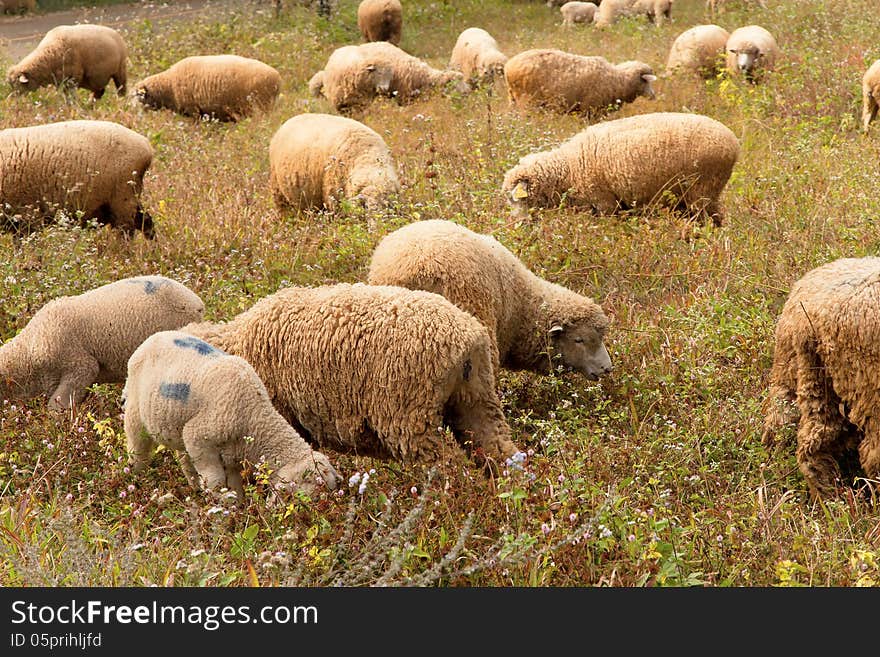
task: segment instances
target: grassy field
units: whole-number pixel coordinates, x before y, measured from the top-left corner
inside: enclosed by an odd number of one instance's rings
[[[262,59],[283,73],[283,95],[273,112],[231,125],[136,110],[110,92],[94,106],[84,90],[69,100],[52,88],[0,100],[0,128],[79,118],[113,119],[149,137],[157,153],[145,182],[144,203],[156,219],[156,240],[128,239],[109,229],[48,228],[17,243],[2,235],[0,337],[10,339],[46,301],[127,276],[159,272],[187,284],[205,300],[209,319],[227,319],[280,287],[363,280],[371,251],[383,235],[413,220],[445,217],[499,238],[538,274],[596,298],[613,321],[607,343],[616,367],[613,376],[595,383],[578,376],[503,372],[499,386],[516,442],[531,455],[526,467],[486,480],[463,453],[431,468],[327,452],[347,482],[341,491],[311,499],[271,494],[257,482],[240,508],[219,494],[193,493],[168,451],[159,451],[145,475],[127,473],[118,385],[99,386],[73,414],[47,413],[43,402],[3,403],[0,412],[0,585],[193,585],[664,586],[880,585],[880,517],[876,497],[853,495],[822,503],[811,501],[794,459],[793,442],[768,451],[761,445],[762,407],[772,355],[774,323],[793,280],[830,259],[880,253],[876,219],[880,213],[880,124],[866,136],[859,131],[861,74],[880,54],[880,26],[873,0],[768,0],[765,11],[744,0],[729,0],[710,17],[703,0],[675,0],[672,22],[657,28],[641,20],[625,20],[606,30],[562,27],[559,14],[536,0],[405,1],[403,48],[442,68],[461,29],[485,27],[508,55],[533,47],[551,47],[618,60],[641,59],[660,73],[673,38],[693,24],[715,22],[728,29],[757,22],[774,32],[784,55],[777,71],[757,87],[734,80],[657,80],[657,99],[640,98],[607,118],[657,111],[693,111],[721,120],[741,138],[742,154],[723,196],[726,218],[722,227],[692,227],[663,209],[605,217],[560,208],[514,220],[499,190],[503,174],[524,154],[556,145],[587,125],[582,117],[512,110],[502,84],[464,96],[432,95],[404,108],[384,99],[373,104],[361,120],[384,136],[396,158],[404,189],[395,208],[369,218],[361,211],[278,216],[268,192],[268,142],[283,120],[305,111],[332,112],[326,101],[309,97],[306,82],[337,46],[358,42],[354,0],[342,0],[329,22],[291,2],[276,19],[270,3],[243,3],[239,10],[178,23],[158,37],[148,21],[125,30],[133,82],[191,54],[230,52]],[[365,486],[347,480],[370,473]]]

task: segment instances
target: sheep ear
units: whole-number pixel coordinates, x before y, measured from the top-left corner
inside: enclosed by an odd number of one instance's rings
[[[29,80],[29,79],[26,74],[21,74],[18,79],[19,83],[23,84],[27,84]]]
[[[519,182],[513,189],[511,193],[512,198],[516,200],[520,200],[529,196],[526,186],[523,182]]]
[[[554,325],[549,329],[548,333],[551,338],[557,338],[561,336],[565,329],[560,325]]]
[[[657,76],[656,76],[652,74],[644,74],[641,76],[644,81],[649,83],[657,80]]]
[[[376,66],[373,64],[369,64],[366,68],[367,71],[372,72],[376,70]]]

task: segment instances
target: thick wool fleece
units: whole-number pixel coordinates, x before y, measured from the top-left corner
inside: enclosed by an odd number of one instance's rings
[[[365,42],[386,41],[396,45],[400,43],[402,28],[402,7],[399,0],[362,0],[358,6],[357,17],[357,25]]]
[[[472,27],[462,31],[456,41],[450,58],[449,69],[461,71],[464,76],[465,80],[487,81],[503,74],[504,66],[508,58],[499,48],[497,41],[484,29]]]
[[[699,75],[705,77],[715,77],[725,58],[725,49],[729,36],[728,31],[718,25],[710,24],[695,26],[681,33],[674,41],[670,49],[665,66],[667,73],[681,72]]]

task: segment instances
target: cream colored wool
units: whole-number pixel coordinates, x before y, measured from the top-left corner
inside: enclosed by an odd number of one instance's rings
[[[226,54],[187,57],[177,62],[164,71],[150,76],[137,83],[134,90],[135,98],[147,107],[158,109],[166,108],[184,115],[212,117],[222,121],[236,121],[258,112],[269,112],[273,107],[281,89],[281,76],[276,69],[258,60],[234,55]]]
[[[402,27],[402,7],[399,0],[362,0],[359,4],[357,12],[357,25],[365,42],[386,41],[396,45],[400,43]]]
[[[842,484],[839,460],[847,451],[856,449],[866,477],[876,480],[880,477],[880,422],[877,369],[880,358],[880,257],[839,259],[813,269],[793,284],[776,326],[774,352],[767,400],[763,441],[771,446],[782,429],[797,424],[797,462],[812,494],[821,497],[832,496]]]
[[[46,395],[50,409],[66,409],[82,401],[89,386],[95,383],[122,383],[125,379],[128,359],[142,341],[157,331],[174,329],[203,318],[204,305],[200,298],[183,284],[161,276],[144,276],[124,279],[98,287],[79,295],[56,298],[44,305],[18,334],[0,348],[0,395],[4,399],[25,399]]]
[[[59,209],[74,217],[81,213],[81,222],[93,219],[120,229],[129,234],[141,229],[150,238],[154,232],[151,216],[143,210],[140,201],[144,176],[152,161],[153,150],[147,138],[119,124],[108,121],[75,120],[18,128],[11,128],[0,131],[0,224],[6,231],[27,232],[52,220]]]
[[[563,112],[578,112],[588,114],[600,114],[615,106],[633,101],[640,96],[655,97],[650,83],[656,79],[650,66],[642,62],[632,61],[614,65],[601,56],[584,56],[553,49],[535,49],[525,51],[511,57],[504,66],[504,74],[511,103],[521,108],[536,106]]]
[[[270,470],[270,483],[289,483],[307,494],[313,494],[320,482],[334,490],[341,478],[324,454],[314,451],[274,408],[264,385],[252,367],[242,358],[226,354],[207,343],[184,332],[171,330],[158,332],[147,338],[133,353],[127,363],[127,376],[123,393],[125,430],[130,461],[134,472],[143,472],[157,443],[177,450],[182,468],[191,484],[197,488],[229,487],[243,497],[242,467],[245,460],[257,467],[264,463]]]
[[[448,423],[456,439],[480,461],[500,462],[517,452],[497,394],[488,331],[478,320],[437,294],[394,287],[357,284],[339,284],[314,288],[290,287],[264,298],[226,324],[192,324],[182,329],[250,362],[263,381],[276,408],[305,436],[320,446],[377,457],[427,461],[436,460],[444,447],[442,427]]]
[[[725,49],[730,34],[723,28],[715,24],[696,25],[682,32],[674,41],[668,55],[665,68],[668,73],[680,72],[708,77],[714,77],[723,66],[726,58]]]
[[[119,95],[124,95],[127,78],[127,48],[120,34],[114,29],[102,25],[80,24],[58,26],[49,30],[35,48],[20,61],[7,69],[7,82],[17,91],[29,91],[42,86],[72,83],[77,87],[90,90],[96,100],[101,98],[108,83],[112,79]]]
[[[863,99],[863,107],[862,116],[863,130],[867,133],[870,123],[876,118],[878,111],[878,104],[880,104],[880,58],[869,67],[863,77],[862,83]]]
[[[364,110],[378,95],[393,96],[400,105],[411,102],[433,88],[455,83],[458,90],[463,92],[468,89],[461,71],[439,70],[388,42],[381,41],[338,47],[329,57],[320,78],[320,91],[334,107],[337,112],[344,113]],[[310,83],[310,89],[319,85]]]
[[[486,82],[490,81],[496,76],[503,75],[504,66],[509,58],[499,49],[497,41],[485,30],[474,26],[462,31],[456,41],[450,58],[449,69],[461,71],[465,80]]]
[[[666,112],[645,114],[594,124],[554,149],[525,156],[505,174],[502,189],[515,209],[521,211],[531,207],[557,207],[564,199],[569,205],[590,207],[604,215],[621,209],[643,206],[653,202],[675,205],[693,215],[711,217],[717,226],[722,220],[719,198],[730,176],[739,154],[739,143],[734,133],[718,121],[702,115]]]
[[[653,23],[658,26],[662,25],[665,21],[670,19],[673,0],[602,0],[595,14],[594,23],[601,28],[612,24],[622,17],[645,16]]]
[[[361,199],[370,210],[386,206],[394,195],[401,190],[391,152],[380,135],[370,128],[353,119],[334,115],[306,113],[287,120],[272,137],[269,147],[270,187],[277,206],[281,209],[292,208],[324,207],[331,211],[336,211],[340,199]]]
[[[590,24],[594,21],[595,14],[598,8],[596,4],[592,2],[584,2],[574,1],[572,2],[567,2],[560,7],[560,11],[564,25],[586,24]]]
[[[373,252],[367,282],[376,285],[395,285],[438,293],[479,319],[489,330],[495,363],[513,369],[525,369],[546,373],[560,365],[579,371],[594,380],[612,370],[611,361],[603,341],[608,327],[608,320],[599,306],[592,299],[536,276],[510,251],[491,236],[478,234],[451,221],[427,220],[409,224],[384,237]]]
[[[734,75],[741,75],[753,82],[758,81],[765,72],[773,70],[780,55],[778,45],[772,34],[764,28],[758,25],[750,25],[738,28],[731,32],[726,45],[727,57],[727,70]]]

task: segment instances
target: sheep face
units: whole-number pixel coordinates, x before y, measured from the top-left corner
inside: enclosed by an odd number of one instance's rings
[[[732,48],[728,51],[736,56],[736,66],[739,72],[748,78],[752,76],[758,66],[763,55],[757,46],[749,45],[738,48]]]
[[[635,84],[629,88],[636,92],[631,100],[640,95],[645,96],[651,99],[655,99],[655,93],[653,89],[652,84],[657,78],[650,66],[642,62],[636,61],[629,61],[618,64],[618,69],[627,72],[630,80],[635,79]]]
[[[274,476],[279,482],[291,484],[297,489],[309,495],[313,494],[319,485],[319,479],[328,490],[335,490],[342,478],[325,455],[317,451],[313,451],[310,458],[292,461],[286,464],[277,471]]]
[[[603,342],[603,334],[593,327],[584,325],[576,325],[564,327],[560,325],[554,325],[549,331],[554,358],[560,358],[566,367],[584,374],[591,380],[598,380],[600,376],[610,373],[613,368],[610,356]]]
[[[132,99],[135,104],[139,104],[151,109],[162,109],[162,103],[160,99],[151,93],[146,85],[141,84],[132,92]]]
[[[7,81],[11,88],[15,92],[22,93],[36,89],[41,86],[39,81],[31,74],[25,70],[19,70],[15,67],[10,67],[7,72]]]

